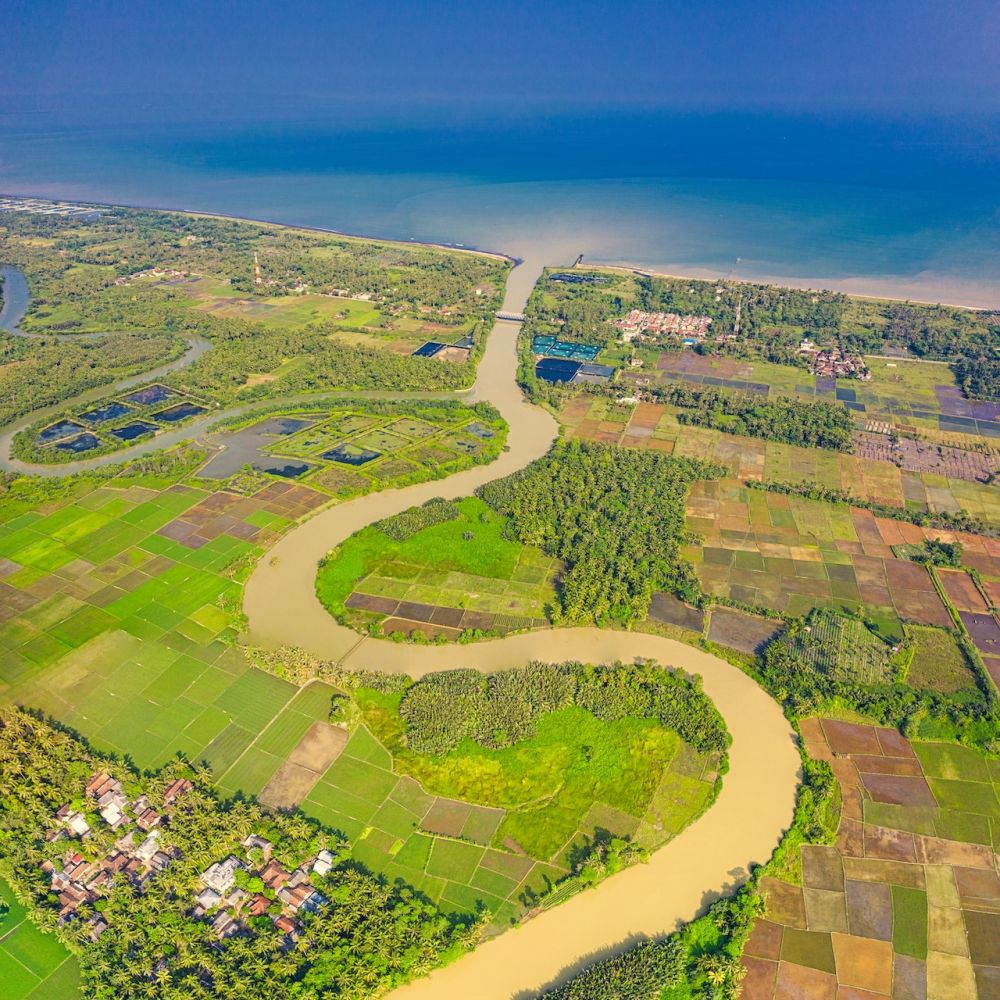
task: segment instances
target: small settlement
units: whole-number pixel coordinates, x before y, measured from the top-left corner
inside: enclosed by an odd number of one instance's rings
[[[805,339],[800,342],[799,352],[812,360],[814,374],[823,377],[856,379],[862,381],[871,381],[872,375],[861,356],[848,354],[836,347],[820,349],[812,340]]]
[[[329,850],[321,850],[315,859],[289,871],[273,857],[273,844],[257,834],[250,834],[241,844],[247,851],[247,861],[232,854],[214,863],[201,874],[202,890],[195,898],[194,918],[207,920],[220,941],[245,929],[247,920],[254,918],[270,919],[276,928],[285,935],[289,947],[298,937],[303,928],[296,917],[313,912],[328,901],[310,881],[311,874],[322,877],[332,869],[335,858]]]
[[[92,825],[98,816],[114,832],[122,830],[123,834],[102,858],[90,861],[74,846],[68,846],[60,862],[47,859],[40,864],[41,869],[51,879],[51,890],[59,899],[58,922],[63,923],[76,917],[81,906],[92,904],[105,893],[116,877],[140,889],[156,874],[165,870],[179,854],[161,843],[161,826],[167,818],[156,810],[144,794],[131,801],[119,781],[102,771],[91,776],[84,789],[86,803],[83,810],[68,803],[56,810],[52,827],[47,837],[49,844],[66,839],[79,841],[82,845],[95,834]],[[177,779],[164,791],[163,808],[167,815],[177,799],[191,789],[191,782],[186,779]],[[93,913],[88,920],[90,938],[95,941],[109,926],[99,913]]]
[[[164,791],[161,809],[156,809],[145,794],[130,800],[119,780],[99,771],[87,780],[83,805],[65,804],[55,811],[47,842],[70,841],[59,859],[47,859],[40,864],[59,902],[58,922],[85,919],[90,940],[96,941],[109,925],[94,904],[115,885],[125,881],[139,892],[154,878],[183,856],[177,848],[169,845],[167,831],[175,802],[194,787],[186,778],[175,779]],[[199,873],[199,889],[192,897],[191,918],[208,922],[219,941],[243,931],[254,917],[269,920],[284,936],[289,948],[303,930],[299,918],[328,902],[309,879],[326,876],[336,861],[330,850],[321,850],[315,858],[290,871],[273,856],[274,844],[253,832],[242,841],[245,857],[229,854]],[[118,835],[110,849],[88,850],[88,843],[97,837],[103,824]]]
[[[621,339],[626,343],[647,335],[655,336],[668,335],[678,336],[688,346],[702,342],[708,335],[712,320],[710,316],[681,315],[674,313],[655,312],[649,313],[633,308],[624,319],[616,321],[616,326],[621,332]]]

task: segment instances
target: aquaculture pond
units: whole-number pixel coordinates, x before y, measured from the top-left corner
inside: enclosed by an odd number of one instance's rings
[[[189,402],[182,402],[171,407],[153,414],[153,419],[162,422],[174,423],[206,412],[206,408]]]
[[[72,420],[61,420],[43,429],[38,435],[38,444],[44,445],[60,439],[65,438],[84,430],[84,426]]]
[[[160,384],[155,384],[136,391],[124,397],[125,400],[136,405],[145,406],[157,404],[177,395],[176,391]]]
[[[99,446],[100,442],[99,438],[94,434],[87,432],[69,440],[58,442],[55,447],[60,450],[76,453],[82,453],[93,449]]]
[[[130,441],[149,433],[154,433],[157,429],[154,425],[138,421],[110,431],[110,434],[122,441]]]
[[[120,418],[133,412],[131,407],[117,401],[113,401],[80,414],[80,418],[90,423],[102,423]]]

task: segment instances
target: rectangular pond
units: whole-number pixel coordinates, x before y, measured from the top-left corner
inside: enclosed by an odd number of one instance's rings
[[[308,463],[282,459],[272,459],[272,460],[253,464],[254,467],[263,472],[289,479],[299,478],[315,466]]]
[[[131,413],[133,409],[122,402],[112,401],[104,405],[80,414],[80,418],[90,423],[102,423],[122,417]]]
[[[354,466],[360,466],[368,463],[380,457],[381,453],[373,450],[361,448],[351,445],[340,445],[323,453],[320,457],[324,459]]]
[[[87,432],[69,440],[59,442],[54,446],[59,450],[81,453],[91,450],[99,446],[100,442],[99,438],[92,433]]]
[[[145,406],[154,405],[177,395],[176,391],[160,384],[155,384],[138,390],[124,397],[125,400],[136,405]]]
[[[548,335],[536,335],[532,341],[532,351],[537,355],[544,355],[548,357],[582,361],[593,361],[600,352],[602,346],[598,345],[564,341]]]
[[[316,419],[283,416],[269,418],[255,425],[251,429],[258,434],[280,436],[289,436],[316,424]]]
[[[140,421],[136,421],[125,426],[111,430],[110,434],[122,441],[130,441],[147,434],[154,433],[158,428],[154,425]]]
[[[50,425],[39,432],[37,439],[38,444],[44,445],[60,439],[68,437],[84,430],[84,425],[71,420],[64,419]]]
[[[427,342],[418,348],[413,352],[413,356],[424,357],[432,357],[448,345],[436,342]]]
[[[581,362],[555,358],[542,358],[536,365],[535,373],[537,378],[552,382],[569,382],[574,378],[582,366]]]
[[[152,415],[154,419],[160,422],[173,423],[178,422],[192,416],[198,415],[206,412],[206,408],[189,402],[182,402]]]

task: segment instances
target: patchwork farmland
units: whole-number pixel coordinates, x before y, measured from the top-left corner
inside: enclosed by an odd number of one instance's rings
[[[803,845],[787,873],[761,881],[767,909],[755,925],[742,960],[747,971],[742,996],[747,1000],[773,1000],[794,996],[834,1000],[839,997],[929,997],[945,1000],[995,996],[1000,986],[1000,886],[993,852],[1000,844],[1000,771],[995,760],[969,748],[950,744],[909,742],[894,731],[816,718],[802,720],[801,729],[810,757],[828,762],[838,778],[844,805],[836,842],[830,846]]]
[[[738,436],[706,428],[679,424],[671,407],[658,403],[618,404],[605,398],[580,395],[564,399],[559,415],[566,437],[659,451],[723,464],[741,481],[805,482],[850,493],[862,500],[909,509],[953,513],[964,511],[991,524],[1000,525],[1000,499],[995,488],[984,481],[989,468],[1000,464],[1000,454],[962,450],[953,462],[948,447],[902,439],[899,446],[903,453],[927,453],[926,468],[908,469],[905,460],[900,466],[885,453],[884,435],[856,434],[856,454],[820,450]],[[872,439],[879,442],[877,451],[864,443]]]
[[[888,618],[950,628],[951,618],[923,567],[895,557],[892,546],[919,543],[931,538],[957,538],[964,546],[963,562],[991,581],[1000,580],[1000,541],[980,536],[923,528],[904,522],[879,518],[861,509],[747,488],[729,480],[696,484],[688,500],[688,525],[703,541],[685,550],[707,592],[796,617],[818,606],[858,611],[862,606]]]

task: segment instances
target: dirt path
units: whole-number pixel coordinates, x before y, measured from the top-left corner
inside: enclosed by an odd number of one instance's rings
[[[533,632],[470,645],[412,646],[359,636],[333,619],[314,595],[317,564],[324,554],[364,526],[434,497],[464,497],[483,483],[518,470],[546,452],[557,434],[557,424],[547,412],[526,403],[516,384],[516,324],[499,321],[492,332],[472,396],[495,404],[509,424],[508,449],[491,465],[466,470],[447,479],[371,495],[327,509],[292,531],[264,556],[246,585],[244,604],[252,639],[264,645],[295,645],[325,659],[340,660],[353,667],[421,674],[464,666],[487,671],[522,665],[533,659],[602,662],[651,658],[702,675],[704,688],[724,716],[733,738],[729,770],[717,801],[701,819],[641,865],[613,876],[594,891],[586,892],[483,945],[455,963],[390,994],[394,1000],[508,1000],[532,997],[598,959],[622,951],[641,938],[663,936],[746,879],[748,866],[766,861],[792,817],[800,763],[791,729],[775,702],[749,677],[718,658],[667,638],[588,628]],[[503,310],[520,313],[541,268],[526,262],[512,272]]]

